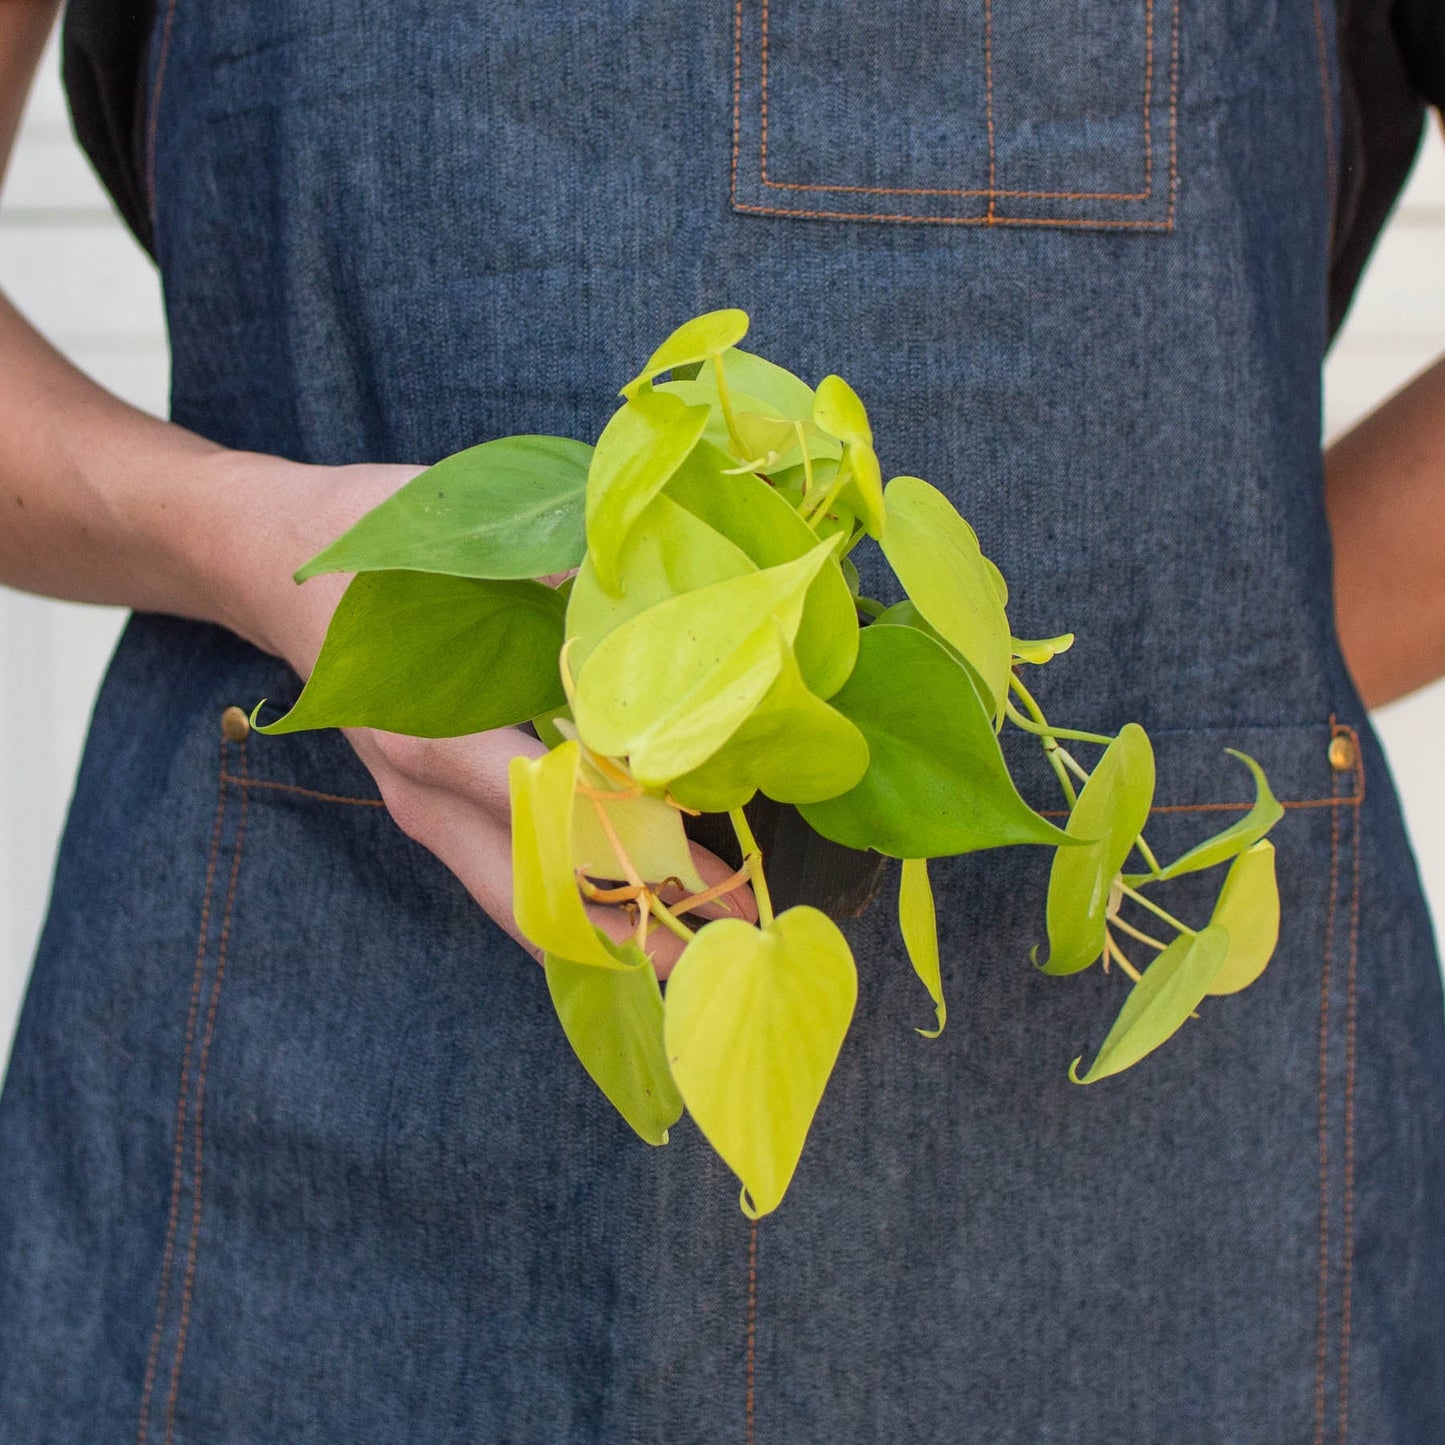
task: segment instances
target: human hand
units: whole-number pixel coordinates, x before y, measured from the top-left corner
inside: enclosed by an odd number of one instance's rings
[[[486,913],[536,958],[541,953],[521,935],[512,912],[511,836],[508,767],[513,756],[541,756],[546,746],[522,729],[507,727],[458,738],[421,739],[364,727],[342,730],[375,781],[394,822],[450,869]],[[418,467],[381,466],[309,467],[247,454],[227,464],[247,468],[246,490],[260,505],[250,515],[266,517],[266,542],[231,589],[227,625],[307,677],[319,653],[326,627],[349,578],[324,574],[296,587],[289,575],[365,512],[418,473]],[[618,942],[635,935],[636,916],[622,905],[587,904],[593,923]],[[750,890],[744,886],[695,910],[703,918],[758,916]],[[660,977],[665,978],[681,953],[683,942],[665,929],[655,929],[646,942]],[[700,875],[711,888],[734,871],[714,854],[694,844],[691,849]],[[661,894],[671,904],[684,895],[681,889]]]

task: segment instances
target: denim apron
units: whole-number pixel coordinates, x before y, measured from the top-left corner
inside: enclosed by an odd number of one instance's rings
[[[1250,781],[1226,745],[1258,757],[1287,809],[1276,835],[1285,922],[1278,954],[1257,987],[1217,1001],[1142,1067],[1088,1090],[1067,1081],[1067,1060],[1096,1048],[1125,994],[1117,973],[1047,979],[1027,959],[1041,935],[1047,857],[1027,848],[937,866],[949,1030],[922,1041],[931,1011],[899,948],[889,895],[848,926],[861,970],[859,1009],[787,1201],[755,1227],[738,1212],[735,1182],[688,1123],[658,1152],[633,1138],[569,1054],[538,970],[392,822],[339,734],[240,738],[222,711],[296,695],[288,670],[217,629],[145,615],[131,621],[100,698],[0,1116],[0,1439],[22,1442],[837,1442],[1297,1445],[1445,1440],[1445,1018],[1431,932],[1390,780],[1335,643],[1317,437],[1335,138],[1333,20],[1317,0],[917,0],[908,7],[846,0],[410,0],[162,0],[151,47],[148,120],[155,221],[175,357],[174,417],[219,442],[314,462],[425,461],[499,433],[597,434],[620,384],[673,324],[713,305],[748,308],[755,348],[811,378],[838,370],[870,405],[886,471],[920,474],[951,493],[1011,582],[1020,636],[1078,629],[1079,643],[1039,678],[1050,715],[1088,729],[1145,723],[1160,759],[1152,844],[1168,855],[1238,816]],[[1058,797],[1032,748],[1014,753],[1029,798],[1050,809]],[[1176,884],[1171,908],[1199,920],[1213,879]]]

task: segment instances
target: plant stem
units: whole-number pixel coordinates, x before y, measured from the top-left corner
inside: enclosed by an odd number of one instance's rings
[[[775,918],[762,866],[762,855],[742,808],[729,809],[729,817],[743,853],[743,862],[748,871],[758,909],[760,926],[769,927]]]
[[[1089,782],[1090,774],[1072,756],[1066,749],[1059,747],[1057,751],[1061,760],[1080,781],[1085,783]]]
[[[613,826],[611,819],[601,801],[593,797],[591,801],[604,833],[628,882],[637,887],[644,887],[643,880],[625,850]]]
[[[647,891],[645,895],[647,899],[649,912],[667,929],[685,942],[691,941],[696,933],[680,921],[655,894]]]
[[[833,481],[815,505],[809,508],[803,519],[811,526],[827,512],[849,478],[851,469],[849,452],[845,449]]]
[[[747,453],[739,434],[731,397],[726,381],[722,356],[720,354],[713,358],[715,376],[719,400],[727,428],[734,447],[740,460],[746,460]]]
[[[1129,961],[1122,952],[1117,944],[1106,930],[1105,939],[1105,953],[1106,959],[1111,956],[1120,968],[1124,972],[1137,984],[1142,980],[1142,975]]]
[[[1077,804],[1077,794],[1060,756],[1063,752],[1052,733],[1040,707],[1028,689],[1012,671],[1009,677],[1009,686],[1020,698],[1035,721],[1044,731],[1038,732],[1042,746],[1064,794],[1071,811]]]
[[[1062,738],[1107,746],[1113,739],[1107,736],[1078,730],[1042,725],[1027,718],[1010,702],[1005,700],[1005,713],[1019,727],[1037,736],[1045,737]]]
[[[1136,846],[1144,858],[1152,873],[1157,876],[1162,870],[1157,858],[1145,840],[1142,832],[1135,840]]]
[[[794,425],[801,452],[804,475],[802,495],[802,500],[805,506],[812,489],[814,481],[812,463],[803,421],[795,421]]]
[[[1122,893],[1153,913],[1181,933],[1193,937],[1197,932],[1129,885],[1120,883]]]
[[[1111,921],[1113,925],[1137,940],[1159,951],[1162,951],[1168,946],[1138,929],[1116,914]]]

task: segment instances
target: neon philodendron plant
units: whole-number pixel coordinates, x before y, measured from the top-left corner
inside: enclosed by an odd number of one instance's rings
[[[936,1010],[935,1037],[946,1021],[928,859],[1021,843],[1055,848],[1045,906],[1044,974],[1075,974],[1101,959],[1132,982],[1116,1021],[1086,1071],[1075,1058],[1069,1077],[1085,1085],[1128,1069],[1179,1029],[1208,996],[1238,991],[1261,974],[1278,940],[1279,906],[1270,829],[1283,813],[1253,759],[1256,803],[1231,826],[1164,866],[1142,836],[1155,786],[1151,742],[1135,723],[1110,736],[1052,726],[1020,674],[1068,649],[1073,634],[1035,641],[1012,637],[1004,579],[947,497],[924,480],[902,475],[883,485],[865,407],[843,379],[828,375],[816,387],[739,346],[749,325],[745,312],[722,309],[685,323],[652,354],[593,447],[568,439],[524,435],[489,441],[438,462],[377,507],[297,573],[354,572],[299,701],[264,733],[355,725],[439,738],[532,721],[550,752],[511,764],[515,919],[545,957],[546,979],[563,1028],[584,1067],[639,1136],[659,1146],[685,1109],[742,1183],[741,1206],[753,1218],[777,1208],[788,1187],[856,1005],[856,966],[839,925],[806,903],[773,914],[763,862],[744,808],[757,792],[795,808],[824,839],[902,860],[897,910],[906,951]],[[1062,831],[1027,805],[1010,778],[998,737],[1006,723],[1037,737],[1070,810]],[[686,813],[727,814],[744,861],[734,878],[707,890],[693,863],[683,825]],[[1228,864],[1209,924],[1195,931],[1155,901],[1155,884]],[[867,538],[878,544],[909,600],[888,608],[861,595],[849,552]],[[618,945],[588,920],[584,899],[624,900],[637,917],[632,940]],[[749,882],[760,919],[697,919],[693,909]],[[687,940],[663,992],[647,950],[659,927]],[[1090,771],[1064,743],[1103,749]],[[532,580],[577,571],[559,587]]]

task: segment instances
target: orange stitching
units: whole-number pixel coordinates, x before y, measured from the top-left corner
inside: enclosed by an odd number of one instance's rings
[[[755,1367],[757,1242],[758,1226],[755,1220],[750,1225],[748,1263],[748,1291],[747,1306],[745,1428],[745,1445],[755,1445]]]
[[[1169,116],[1170,154],[1169,167],[1169,194],[1166,229],[1173,231],[1178,183],[1177,143],[1178,92],[1180,45],[1180,0],[1174,0],[1171,23],[1170,109]]]
[[[1245,802],[1166,805],[1151,806],[1150,815],[1165,814],[1228,811],[1246,812],[1255,805]],[[1282,801],[1280,806],[1286,809],[1297,809],[1325,807],[1353,806],[1362,801],[1364,795],[1362,790],[1355,795],[1316,799]],[[1039,815],[1048,818],[1069,816],[1071,810],[1065,809],[1039,810]]]
[[[231,867],[226,901],[218,943],[216,971],[208,1003],[206,1023],[199,1064],[193,1136],[193,1206],[186,1267],[183,1286],[181,1315],[167,1401],[165,1445],[172,1445],[175,1431],[175,1416],[182,1365],[188,1337],[200,1233],[204,1158],[203,1115],[207,1074],[215,1030],[220,995],[226,972],[228,943],[247,823],[249,799],[244,787],[241,792],[241,809]],[[239,745],[243,778],[247,772],[246,744],[243,740]]]
[[[1172,216],[1163,221],[1117,220],[1058,218],[995,217],[991,220],[984,215],[966,217],[950,216],[923,216],[903,214],[856,213],[760,206],[734,201],[734,210],[747,213],[804,219],[828,219],[879,222],[906,222],[930,224],[1059,227],[1063,228],[1113,230],[1132,229],[1166,232],[1173,229]]]
[[[1360,855],[1362,846],[1360,797],[1364,794],[1361,786],[1354,804],[1354,831],[1352,837],[1352,889],[1347,992],[1344,1170],[1343,1244],[1340,1367],[1338,1416],[1340,1445],[1346,1441],[1348,1421],[1349,1363],[1352,1294],[1354,1138],[1354,1101],[1356,1046],[1356,982],[1358,959],[1360,900]],[[1363,783],[1363,757],[1355,730],[1342,725],[1339,730],[1350,737],[1354,746],[1357,769]]]
[[[368,807],[384,808],[386,804],[383,800],[331,794],[295,785],[275,781],[223,774],[223,781],[244,789],[257,788],[298,795],[320,801]]]
[[[740,144],[741,43],[742,29],[742,10],[743,0],[736,0],[733,89],[733,139],[730,175],[730,198],[736,204],[737,187],[736,183]]]
[[[143,1445],[148,1431],[150,1406],[160,1350],[179,1216],[191,1060],[204,964],[211,905],[225,806],[224,758],[225,744],[221,742],[221,769],[210,853],[206,872],[198,940],[194,965],[176,1110],[176,1138],[173,1162],[171,1193],[154,1328],[148,1354],[136,1435],[137,1445]]]
[[[1000,198],[1051,200],[1114,200],[1134,202],[1150,199],[1153,193],[1152,151],[1153,23],[1154,0],[1146,0],[1146,51],[1143,126],[1145,142],[1144,190],[1136,192],[1085,192],[1005,190],[996,189],[992,92],[992,41],[991,0],[985,0],[986,111],[989,146],[989,188],[915,188],[782,182],[771,179],[767,172],[768,110],[767,84],[769,36],[768,23],[768,0],[762,0],[760,66],[760,179],[763,187],[791,190],[819,190],[858,194],[988,197],[990,205],[985,216],[969,219],[988,225],[996,221],[994,202]],[[735,46],[735,143],[733,190],[735,196],[738,99],[738,77],[741,61],[741,0],[738,0]],[[1171,67],[1171,160],[1177,103],[1177,67]],[[776,212],[748,206],[736,207],[764,214],[790,214],[822,219],[831,213],[794,211]],[[890,220],[923,220],[966,219],[901,216],[876,216],[869,219]],[[1178,0],[1174,0],[1173,15],[1177,59]],[[836,219],[861,219],[853,216],[837,216]]]
[[[1330,83],[1327,44],[1320,0],[1314,0],[1313,15],[1316,33],[1323,106],[1323,125],[1326,147],[1327,170],[1332,220],[1337,186],[1337,168],[1335,154],[1332,87]]]
[[[158,113],[169,50],[173,22],[177,0],[169,0],[163,24],[156,76],[152,89],[147,129],[146,154],[146,189],[152,215],[155,207],[156,169],[156,150],[158,123]]]
[[[1329,1256],[1328,1053],[1329,994],[1332,981],[1339,843],[1338,810],[1331,810],[1330,865],[1324,968],[1322,977],[1319,1031],[1318,1136],[1320,1202],[1319,1225],[1320,1264],[1317,1291],[1317,1326],[1314,1445],[1322,1445],[1324,1434]]]
[[[992,15],[991,0],[984,1],[985,40],[986,118],[988,147],[988,204],[986,219],[991,223],[996,215],[996,155],[993,103],[992,38]],[[1149,9],[1153,1],[1149,0]]]

